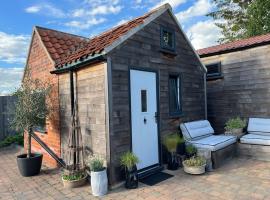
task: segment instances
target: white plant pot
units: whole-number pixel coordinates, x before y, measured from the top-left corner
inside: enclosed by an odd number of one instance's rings
[[[186,173],[196,175],[203,174],[205,173],[205,169],[206,165],[198,166],[194,167],[196,166],[191,167],[184,164],[184,163],[183,161],[184,170]]]
[[[107,194],[108,190],[108,183],[107,172],[105,168],[103,171],[97,172],[92,172],[91,170],[91,181],[92,195],[95,196],[102,196],[106,194]]]

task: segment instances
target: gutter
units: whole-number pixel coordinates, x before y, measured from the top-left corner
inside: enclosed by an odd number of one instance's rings
[[[204,98],[205,102],[205,109],[204,107],[205,111],[205,118],[207,121],[208,116],[207,107],[207,85],[206,80],[207,76],[206,78],[207,72],[205,72],[204,75],[204,96],[205,100]]]
[[[74,70],[80,69],[87,66],[91,63],[93,63],[106,60],[104,54],[96,54],[96,55],[88,57],[87,59],[80,60],[76,62],[74,62],[70,64],[65,65],[65,67],[54,70],[49,73],[53,74],[59,74],[71,71],[76,71]]]

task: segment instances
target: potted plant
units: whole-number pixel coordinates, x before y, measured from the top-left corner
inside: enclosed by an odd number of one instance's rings
[[[246,120],[242,120],[240,117],[236,117],[236,118],[229,119],[226,123],[225,125],[225,129],[227,133],[234,135],[238,137],[241,137],[243,134],[243,129],[246,125]]]
[[[138,179],[137,168],[136,164],[140,163],[138,158],[134,153],[130,152],[125,152],[120,158],[120,163],[125,169],[125,187],[128,189],[134,189],[138,187]]]
[[[198,156],[194,156],[190,158],[183,161],[184,170],[186,173],[193,174],[201,174],[205,173],[206,162],[205,158]]]
[[[65,188],[72,188],[79,187],[85,184],[87,179],[87,175],[84,171],[80,172],[73,172],[65,170],[62,175],[62,181]]]
[[[197,151],[196,147],[193,145],[192,144],[188,144],[187,146],[186,144],[186,150],[185,148],[186,152],[186,157],[189,158],[190,158],[196,155]]]
[[[106,167],[104,167],[104,161],[101,157],[97,156],[96,156],[89,158],[89,163],[88,163],[91,173],[91,182],[92,194],[95,196],[102,196],[108,193],[108,181]]]
[[[178,169],[179,165],[176,158],[177,147],[181,142],[183,139],[178,135],[180,134],[175,133],[174,134],[170,134],[165,136],[163,140],[163,143],[169,153],[168,156],[168,163],[167,168],[170,170],[174,170]]]
[[[49,113],[49,108],[50,108],[46,102],[46,97],[49,93],[50,89],[50,86],[43,84],[37,80],[33,81],[29,79],[26,79],[23,84],[14,94],[17,100],[16,100],[13,111],[14,117],[10,125],[16,130],[28,134],[27,153],[21,154],[17,156],[17,162],[19,170],[22,176],[33,176],[39,174],[41,168],[43,155],[39,153],[35,153],[31,152],[31,136],[33,133],[33,128],[35,127],[44,126],[47,117]]]
[[[185,140],[181,137],[180,136],[179,144],[177,146],[177,153],[180,155],[185,155]]]

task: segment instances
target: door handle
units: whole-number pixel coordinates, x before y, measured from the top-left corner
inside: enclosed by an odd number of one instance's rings
[[[148,123],[147,122],[147,120],[144,116],[144,124]]]
[[[159,113],[155,112],[155,117],[154,115],[155,119],[156,124],[158,121],[158,114]]]

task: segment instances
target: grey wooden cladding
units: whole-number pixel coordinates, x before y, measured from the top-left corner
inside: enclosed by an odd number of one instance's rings
[[[227,120],[230,118],[238,116],[245,118],[254,117],[270,117],[270,49],[270,45],[264,45],[266,46],[257,47],[235,52],[202,58],[204,64],[212,63],[221,61],[221,69],[224,77],[225,78],[207,82],[208,115],[209,120],[214,127],[215,131],[219,133],[224,132],[224,126]]]
[[[203,73],[199,62],[181,33],[169,14],[167,12],[152,22],[121,45],[109,54],[111,58],[112,72],[112,116],[110,127],[112,127],[110,131],[111,161],[111,165],[110,178],[112,182],[118,182],[121,178],[119,159],[120,155],[124,152],[130,150],[131,146],[131,128],[129,111],[129,67],[141,68],[151,70],[156,70],[158,73],[160,96],[159,94],[160,120],[160,124],[161,138],[168,133],[178,131],[179,126],[179,122],[195,120],[204,118],[204,98]],[[168,80],[170,73],[182,73],[182,96],[183,112],[181,117],[173,118],[169,115]],[[169,58],[163,55],[160,51],[160,25],[176,30],[176,52],[177,56],[174,58]]]
[[[83,137],[83,142],[87,152],[87,154],[98,154],[106,158],[105,117],[105,106],[104,73],[104,68],[107,63],[100,63],[80,70],[76,72],[76,90],[78,105],[78,110],[80,121],[81,129]],[[69,73],[59,75],[59,92],[60,98],[61,132],[61,147],[63,151],[67,141],[68,133],[70,126],[70,102]]]
[[[14,103],[16,99],[14,96],[0,96],[0,141],[4,139],[5,137],[13,135],[17,132],[15,131],[10,128],[10,121],[11,121],[13,116],[12,113],[10,113]]]

